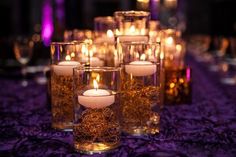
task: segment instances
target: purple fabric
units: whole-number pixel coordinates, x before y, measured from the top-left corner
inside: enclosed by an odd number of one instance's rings
[[[189,57],[188,62],[192,68],[193,76],[193,103],[189,104],[172,106],[165,106],[162,112],[161,119],[161,134],[154,136],[133,137],[122,135],[122,145],[115,150],[107,153],[92,155],[103,157],[108,156],[127,157],[125,156],[140,157],[151,157],[155,156],[168,157],[209,157],[214,156],[219,157],[223,156],[228,157],[233,157],[236,153],[236,86],[231,87],[220,84],[217,73],[209,73],[204,65],[198,64]],[[15,156],[19,157],[48,156],[66,156],[70,157],[79,156],[89,156],[74,151],[73,144],[72,133],[59,131],[55,130],[51,128],[51,118],[46,95],[47,86],[37,85],[32,79],[28,87],[21,87],[19,80],[8,79],[1,77],[0,83],[0,156]]]

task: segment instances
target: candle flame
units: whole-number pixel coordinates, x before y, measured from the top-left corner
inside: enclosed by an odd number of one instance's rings
[[[169,87],[170,85],[170,88],[174,88],[175,87],[175,83],[170,83]]]
[[[100,77],[99,73],[96,77],[96,81],[99,82],[100,81]]]
[[[161,52],[160,55],[160,59],[162,59],[163,61],[164,57],[164,52]]]
[[[65,60],[70,61],[71,59],[70,55],[66,55]]]
[[[146,59],[146,55],[144,54],[142,54],[140,58],[140,60],[144,61]]]
[[[181,52],[182,48],[183,47],[179,44],[177,44],[176,47],[177,52]]]
[[[75,53],[73,51],[71,54],[72,59],[74,56],[75,58]]]
[[[121,35],[121,33],[117,28],[115,31],[116,36],[117,35]]]
[[[143,27],[141,30],[141,35],[145,35],[146,31]]]
[[[107,30],[107,37],[112,38],[114,35],[112,31],[113,30],[108,29],[110,30]]]
[[[90,50],[89,52],[89,56],[92,57],[93,57],[93,53],[94,55],[93,50]]]
[[[168,45],[172,45],[174,41],[172,37],[168,37],[167,39],[166,37],[165,43]]]
[[[161,38],[159,36],[157,37],[156,38],[156,42],[159,42],[157,43],[161,42]]]
[[[82,45],[82,46],[81,50],[83,54],[88,55],[88,50],[86,46],[87,45]]]
[[[96,90],[98,89],[98,84],[95,78],[93,81],[93,85]]]
[[[134,25],[132,25],[129,29],[130,33],[135,33],[136,30]]]

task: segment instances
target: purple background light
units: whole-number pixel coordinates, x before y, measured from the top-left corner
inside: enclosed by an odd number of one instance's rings
[[[187,81],[190,81],[191,79],[191,70],[189,66],[186,70]]]
[[[58,21],[61,25],[64,25],[65,14],[64,5],[64,0],[57,0],[55,1],[56,3],[56,17]]]
[[[149,5],[151,15],[151,19],[154,20],[159,20],[159,9],[160,5],[159,7],[160,3],[160,0],[150,0]]]
[[[45,46],[49,46],[50,44],[54,29],[53,24],[53,11],[52,7],[51,0],[45,0],[43,4],[42,11],[42,39]]]

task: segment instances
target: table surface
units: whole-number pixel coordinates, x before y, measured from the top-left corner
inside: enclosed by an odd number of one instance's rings
[[[92,156],[114,156],[151,157],[155,156],[168,157],[195,157],[214,156],[219,157],[224,156],[226,157],[235,156],[236,152],[236,86],[230,86],[222,85],[219,81],[217,73],[208,72],[204,64],[195,62],[190,56],[187,63],[192,67],[193,76],[193,100],[192,104],[175,105],[171,106],[165,106],[161,114],[161,133],[155,136],[144,136],[140,137],[126,136],[122,136],[122,142],[120,147],[110,152],[102,154],[96,154]],[[73,138],[71,132],[64,132],[55,130],[51,128],[51,115],[46,94],[47,89],[46,85],[37,84],[32,78],[28,87],[21,87],[19,79],[0,77],[0,156],[31,156],[91,156],[89,155],[80,154],[73,149]]]

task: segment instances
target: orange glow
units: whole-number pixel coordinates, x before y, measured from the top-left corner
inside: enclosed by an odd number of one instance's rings
[[[115,31],[116,36],[117,35],[121,35],[120,31],[117,29]]]
[[[75,53],[73,51],[71,54],[72,59],[73,58],[75,57]]]
[[[94,78],[93,83],[93,85],[95,89],[98,89],[98,84],[96,80]]]
[[[100,81],[100,77],[99,73],[96,77],[96,81],[99,82]]]
[[[149,3],[149,0],[137,0],[137,2],[144,3]]]
[[[144,54],[142,54],[140,58],[140,60],[144,61],[146,59],[146,55]]]
[[[136,30],[134,25],[132,25],[129,29],[130,33],[133,34],[134,34]]]
[[[71,60],[71,56],[70,55],[66,55],[65,60],[70,61]]]
[[[182,46],[179,44],[177,44],[176,47],[177,52],[181,52],[182,50]]]
[[[165,43],[168,45],[172,45],[174,42],[173,38],[171,37],[169,37],[165,39]]]
[[[107,36],[107,37],[111,38],[115,36],[114,35],[112,31],[113,30],[107,30],[107,34],[106,32]]]
[[[179,81],[180,83],[184,83],[184,79],[182,78],[180,78]]]
[[[82,45],[82,46],[81,50],[83,54],[88,55],[88,50],[86,46],[87,45]]]
[[[137,60],[139,57],[139,53],[137,51],[135,56]]]
[[[160,59],[162,59],[163,61],[164,57],[164,52],[161,52],[160,55]]]
[[[170,83],[170,88],[174,88],[175,87],[175,83]]]

